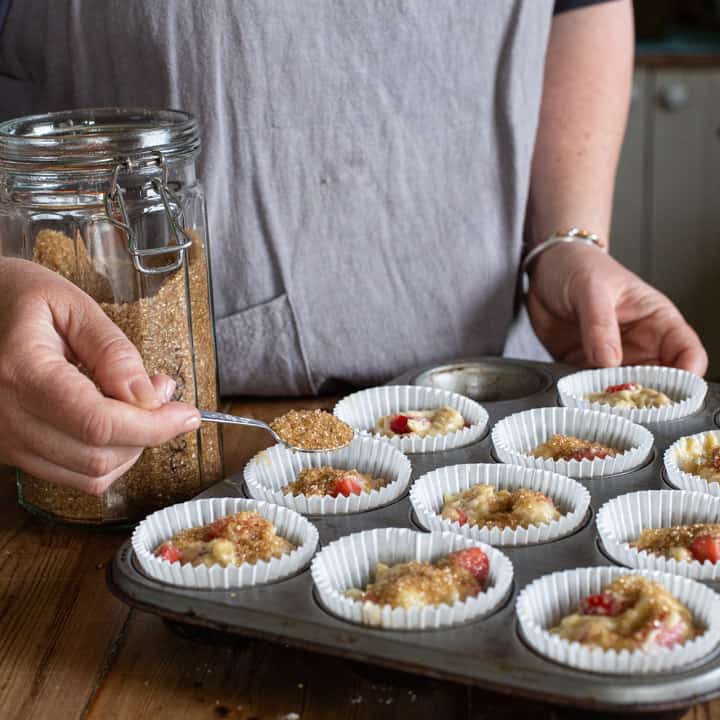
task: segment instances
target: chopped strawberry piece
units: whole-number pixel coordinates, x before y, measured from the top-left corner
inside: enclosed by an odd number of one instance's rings
[[[472,425],[470,421],[466,419],[465,421],[464,419],[464,427],[466,428],[470,428]]]
[[[459,525],[463,525],[467,524],[468,518],[467,513],[463,510],[458,508],[457,513],[458,513],[458,517],[457,521]]]
[[[621,613],[623,609],[622,603],[612,596],[602,592],[601,594],[591,595],[583,599],[581,603],[581,614],[588,615],[615,616]]]
[[[671,648],[682,642],[685,636],[685,627],[682,623],[678,623],[674,626],[663,625],[658,631],[653,640],[653,644],[658,647],[665,648]]]
[[[362,485],[358,479],[350,475],[346,475],[339,478],[335,481],[335,485],[333,489],[330,493],[332,497],[337,497],[339,494],[347,497],[351,495],[360,495],[363,489]]]
[[[606,393],[612,393],[624,391],[629,390],[634,390],[638,388],[638,384],[633,382],[628,382],[620,384],[608,386],[605,390]]]
[[[716,537],[709,535],[701,535],[694,539],[690,546],[690,551],[694,559],[702,563],[708,561],[715,563],[720,560],[720,537]]]
[[[204,536],[205,541],[209,541],[224,536],[229,523],[229,518],[220,518],[212,523],[205,531]]]
[[[454,564],[467,570],[475,577],[479,584],[483,584],[487,578],[489,571],[489,561],[487,556],[481,548],[477,547],[473,547],[455,552],[451,556]]]
[[[406,434],[410,432],[410,429],[408,425],[409,417],[401,414],[398,414],[393,417],[390,422],[390,428],[394,433],[399,434]]]
[[[159,557],[172,563],[182,560],[182,552],[170,542],[167,542],[159,547],[155,554]]]
[[[597,459],[605,459],[608,455],[607,451],[594,447],[592,447],[587,449],[574,452],[571,458],[581,462],[584,459],[592,460]]]

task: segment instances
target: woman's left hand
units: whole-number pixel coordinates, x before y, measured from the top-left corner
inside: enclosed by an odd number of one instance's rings
[[[541,254],[531,268],[531,279],[528,297],[528,312],[536,333],[551,354],[559,361],[592,367],[609,367],[621,365],[650,364],[673,366],[703,375],[707,368],[707,354],[697,335],[670,300],[608,255],[596,248],[577,244],[556,246]]]

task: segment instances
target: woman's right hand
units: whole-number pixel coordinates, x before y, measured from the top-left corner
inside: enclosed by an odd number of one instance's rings
[[[145,446],[159,445],[200,425],[199,411],[191,405],[170,401],[175,388],[174,380],[161,374],[149,379],[137,349],[89,296],[61,276],[32,262],[0,258],[0,460],[36,477],[98,495],[133,465]],[[78,370],[78,364],[86,368],[95,383]]]

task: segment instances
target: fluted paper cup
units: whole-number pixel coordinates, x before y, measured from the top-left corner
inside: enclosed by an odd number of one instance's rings
[[[513,571],[511,562],[504,554],[482,543],[451,533],[422,533],[402,528],[383,528],[358,533],[341,538],[324,547],[312,562],[312,577],[321,602],[328,611],[346,620],[358,623],[396,630],[412,630],[440,628],[460,624],[488,614],[500,605],[508,595],[512,586]],[[393,565],[413,560],[429,562],[438,560],[452,552],[478,546],[486,553],[489,563],[489,573],[485,590],[478,595],[450,605],[413,607],[408,610],[355,600],[346,596],[345,592],[353,588],[363,589],[367,586],[378,562]]]
[[[575,478],[593,478],[624,472],[641,466],[650,455],[653,445],[653,436],[647,429],[624,418],[606,413],[574,408],[539,408],[510,415],[497,423],[492,432],[492,441],[497,456],[502,462],[555,472]],[[554,433],[580,437],[622,451],[615,456],[603,459],[557,460],[535,457],[531,454],[534,448],[550,439]]]
[[[590,502],[590,494],[581,484],[565,476],[542,470],[529,469],[511,465],[489,464],[465,464],[440,468],[423,475],[413,485],[410,492],[410,500],[419,523],[427,530],[454,532],[466,537],[496,546],[515,546],[547,542],[561,538],[575,531],[584,521]],[[523,528],[490,528],[479,525],[461,525],[457,522],[442,518],[441,513],[445,495],[460,493],[477,484],[488,484],[499,490],[512,490],[527,488],[541,492],[552,499],[561,515],[559,520]]]
[[[720,431],[716,430],[699,433],[691,436],[681,437],[668,448],[664,455],[664,465],[668,480],[672,486],[682,490],[706,493],[716,497],[720,497],[720,482],[712,481],[686,471],[685,466],[692,458],[693,446],[698,442],[701,449],[707,436],[712,436],[720,442]]]
[[[427,453],[448,450],[473,443],[483,436],[488,424],[488,413],[480,404],[462,395],[436,388],[406,385],[391,385],[363,390],[350,395],[339,401],[334,410],[335,415],[362,434],[373,434],[407,453]],[[421,437],[415,434],[399,435],[389,437],[375,434],[374,428],[378,420],[384,416],[405,411],[438,409],[445,406],[456,409],[471,426],[443,435]]]
[[[598,513],[596,521],[598,533],[608,554],[617,562],[628,567],[673,573],[704,581],[715,581],[720,579],[720,563],[692,561],[680,561],[663,557],[644,550],[640,551],[630,545],[638,539],[643,530],[664,528],[701,523],[720,524],[720,498],[712,498],[703,493],[667,490],[652,490],[631,493],[614,498],[603,505]]]
[[[621,416],[638,423],[655,423],[679,419],[692,414],[701,408],[707,391],[707,385],[702,378],[692,373],[674,368],[655,366],[627,366],[583,371],[566,376],[558,381],[557,388],[562,404],[566,406],[595,410]],[[672,400],[672,404],[658,408],[629,408],[613,407],[604,403],[590,401],[585,398],[592,393],[601,392],[610,386],[629,382],[635,382],[647,387],[663,392]]]
[[[410,480],[411,466],[407,457],[390,444],[372,437],[357,437],[348,447],[333,451],[312,453],[298,453],[277,445],[256,455],[245,467],[244,477],[249,494],[254,498],[288,507],[300,513],[318,515],[361,512],[382,506],[394,501],[404,493]],[[356,495],[332,497],[326,496],[285,495],[283,490],[304,468],[330,466],[341,469],[356,470],[387,481],[385,487]]]
[[[171,506],[155,512],[140,523],[133,533],[131,542],[133,550],[144,572],[152,578],[175,585],[199,589],[234,589],[257,585],[278,580],[293,575],[307,565],[315,552],[318,541],[318,531],[308,520],[292,510],[263,502],[236,498],[211,498],[191,501]],[[274,524],[278,534],[296,545],[296,549],[277,558],[252,564],[246,563],[224,567],[220,565],[193,567],[190,563],[182,564],[178,561],[173,562],[157,557],[153,553],[156,548],[181,530],[205,525],[224,517],[242,511],[255,511]]]
[[[558,572],[537,579],[524,588],[517,599],[516,610],[521,631],[528,644],[539,653],[557,662],[585,671],[615,674],[645,674],[665,672],[686,667],[706,656],[716,648],[720,639],[720,596],[699,582],[673,574],[648,571],[638,571],[609,567],[590,567]],[[577,611],[582,599],[589,595],[599,593],[616,578],[629,573],[638,573],[663,586],[691,611],[695,625],[705,628],[704,634],[673,649],[657,648],[650,650],[621,651],[607,650],[569,641],[549,632],[565,617]]]

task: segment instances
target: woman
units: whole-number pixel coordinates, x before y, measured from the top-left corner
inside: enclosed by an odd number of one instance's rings
[[[585,1],[407,0],[306,0],[183,2],[149,0],[111,3],[16,0],[10,3],[0,39],[0,111],[8,116],[86,106],[177,106],[199,116],[205,141],[200,167],[208,198],[221,381],[224,393],[301,394],[329,391],[339,383],[377,384],[410,366],[461,355],[501,354],[514,316],[523,243],[542,249],[529,266],[528,312],[538,337],[557,359],[595,367],[653,361],[704,373],[707,359],[698,338],[669,301],[596,247],[580,242],[549,244],[547,238],[572,226],[585,227],[607,240],[614,178],[627,113],[633,56],[632,10],[630,0]],[[7,430],[0,437],[0,459],[39,477],[99,493],[134,462],[142,448],[198,426],[195,409],[166,401],[173,389],[168,377],[148,378],[136,351],[86,295],[48,270],[8,258],[0,260],[0,421]],[[103,394],[66,359],[76,359],[91,371]]]

